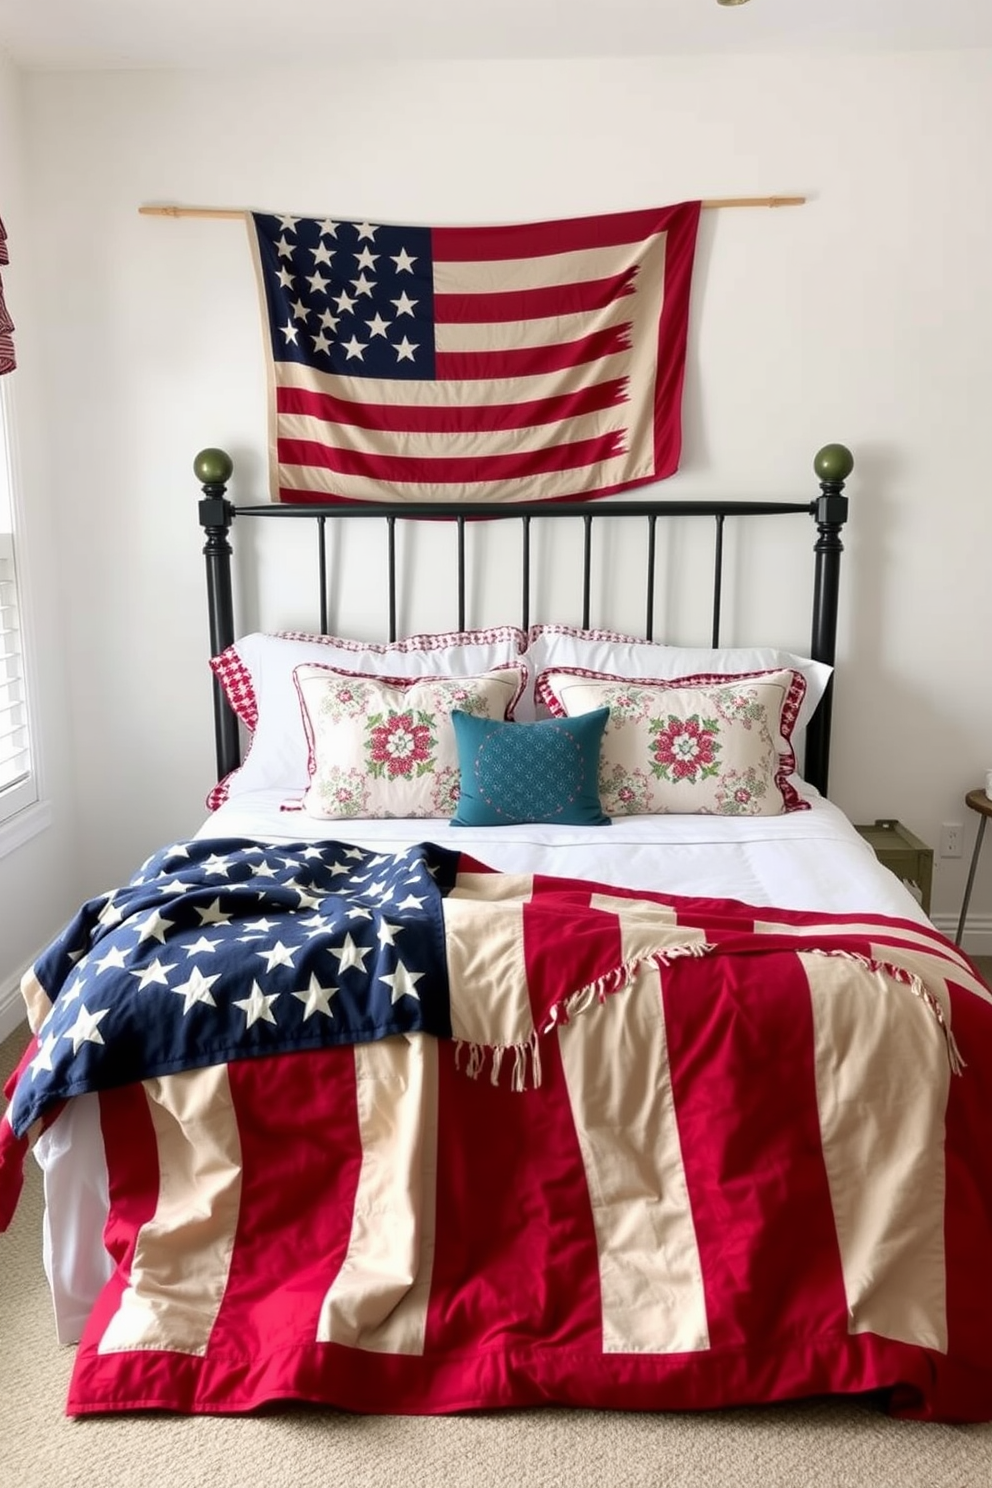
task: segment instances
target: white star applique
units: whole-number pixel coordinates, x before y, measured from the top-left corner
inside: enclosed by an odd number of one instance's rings
[[[372,947],[363,947],[356,945],[350,933],[345,935],[342,945],[337,947],[329,947],[330,953],[339,958],[339,973],[351,968],[356,968],[363,972],[365,971],[364,958],[371,953]]]
[[[405,335],[400,342],[396,344],[395,348],[397,355],[397,361],[407,360],[414,361],[414,353],[418,348],[418,344],[411,343]]]
[[[392,946],[395,944],[395,936],[406,927],[391,923],[383,919],[380,923],[377,929],[377,936],[381,947]]]
[[[183,1016],[187,1015],[194,1005],[202,1003],[216,1008],[216,1003],[210,990],[211,986],[219,979],[219,973],[205,978],[198,968],[194,968],[189,979],[183,983],[177,985],[170,990],[184,998]]]
[[[323,849],[314,845],[310,845],[304,849],[300,855],[305,860],[323,860]]]
[[[367,221],[365,221],[360,224],[356,224],[356,229],[358,240],[367,239],[374,242],[375,233],[378,229]]]
[[[98,1025],[107,1014],[110,1009],[103,1009],[90,1014],[84,1003],[80,1007],[74,1025],[60,1036],[72,1040],[74,1054],[78,1053],[80,1047],[84,1042],[105,1043],[99,1031]]]
[[[96,959],[94,963],[97,969],[96,974],[98,976],[107,969],[123,969],[127,963],[124,951],[120,947],[112,946],[103,957]]]
[[[370,920],[373,918],[372,911],[365,907],[360,905],[355,905],[347,911],[346,918],[350,920],[359,918]]]
[[[301,219],[291,215],[280,215],[278,219],[281,227],[284,231],[295,232],[297,222]]]
[[[52,1055],[58,1040],[58,1036],[48,1033],[41,1043],[37,1052],[29,1067],[33,1077],[44,1071],[50,1072],[53,1070]]]
[[[360,861],[363,861],[365,856],[363,850],[357,847],[353,847],[342,852],[344,857]]]
[[[321,985],[315,975],[311,975],[309,985],[307,989],[295,992],[291,994],[304,1005],[303,1021],[308,1021],[310,1017],[316,1013],[322,1013],[331,1019],[334,1015],[329,1004],[330,1000],[339,990],[336,986],[332,985],[325,987]]]
[[[111,898],[101,911],[98,917],[98,923],[106,928],[114,928],[122,922],[123,916],[121,911]]]
[[[201,867],[206,874],[226,876],[230,871],[230,859],[228,855],[211,854],[203,860]]]
[[[283,335],[287,344],[297,344],[297,327],[290,322],[286,325],[279,328]]]
[[[299,910],[315,908],[322,903],[323,896],[312,894],[305,890],[299,887],[293,886],[293,891],[297,893],[300,901],[297,907]]]
[[[423,897],[418,897],[411,894],[397,905],[397,910],[412,909],[421,909],[425,901]]]
[[[378,979],[391,987],[391,1001],[394,1006],[401,996],[410,996],[419,1001],[419,995],[415,989],[415,983],[424,977],[424,973],[411,972],[401,961],[397,961],[395,973],[381,975]]]
[[[266,970],[270,972],[277,966],[283,965],[293,968],[293,957],[297,948],[291,948],[284,945],[281,941],[277,941],[275,945],[264,951],[255,953],[267,962]]]
[[[214,954],[217,948],[217,944],[206,937],[201,935],[197,940],[185,948],[187,956],[191,956],[201,953],[209,953]]]
[[[168,931],[173,927],[175,922],[164,919],[158,910],[154,910],[142,921],[134,927],[138,932],[138,941],[136,945],[140,946],[145,940],[154,939],[164,944]]]
[[[358,341],[356,336],[352,335],[349,341],[341,343],[343,349],[346,353],[348,358],[357,357],[361,359],[367,346]]]
[[[216,898],[206,909],[197,908],[196,912],[199,917],[201,927],[211,924],[221,925],[230,922],[232,915],[220,909],[220,899]]]
[[[276,1025],[277,1020],[272,1012],[272,1005],[281,994],[264,994],[256,981],[253,981],[251,994],[249,998],[234,1001],[234,1005],[242,1009],[246,1015],[246,1030],[259,1021],[265,1021]]]
[[[414,308],[419,301],[413,300],[403,290],[399,299],[390,301],[396,308],[397,315],[405,314],[412,316]]]
[[[157,892],[166,895],[172,896],[184,893],[188,886],[178,879],[172,879],[157,885]]]
[[[176,963],[163,965],[157,956],[154,961],[144,968],[130,971],[130,975],[139,978],[138,991],[142,990],[153,984],[168,986],[168,973],[175,969]]]
[[[339,225],[336,221],[328,218],[319,220],[318,227],[321,236],[327,236],[336,237],[337,229]]]
[[[396,266],[396,272],[412,272],[412,266],[416,262],[416,258],[409,255],[406,250],[401,248],[400,254],[391,256]]]
[[[385,337],[388,329],[389,323],[382,318],[381,314],[377,311],[373,318],[366,322],[367,329],[370,336],[381,336]]]
[[[267,860],[262,860],[259,864],[254,867],[252,871],[254,877],[272,878],[276,876],[276,870],[269,864]]]
[[[315,264],[320,263],[330,265],[334,255],[334,250],[329,247],[324,242],[319,242],[316,246],[310,249]]]

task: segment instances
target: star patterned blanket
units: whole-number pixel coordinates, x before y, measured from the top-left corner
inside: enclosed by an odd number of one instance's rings
[[[77,1349],[67,1408],[71,1414],[142,1409],[239,1413],[287,1398],[370,1412],[433,1412],[549,1403],[646,1409],[705,1408],[818,1394],[873,1392],[893,1413],[951,1420],[992,1420],[992,1297],[985,1282],[992,1259],[992,996],[964,955],[927,924],[873,916],[826,916],[501,872],[429,844],[394,855],[332,842],[278,846],[239,839],[179,843],[153,858],[128,886],[88,903],[24,980],[33,1037],[8,1090],[11,1105],[0,1123],[0,1224],[10,1220],[29,1143],[73,1099],[98,1101],[109,1194],[103,1242],[114,1265]]]

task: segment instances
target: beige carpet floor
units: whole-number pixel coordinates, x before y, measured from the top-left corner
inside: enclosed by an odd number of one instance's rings
[[[508,1488],[724,1488],[988,1488],[992,1483],[992,1425],[975,1427],[896,1422],[859,1403],[827,1401],[717,1413],[656,1415],[554,1410],[510,1412],[441,1418],[361,1417],[302,1408],[253,1418],[128,1417],[68,1420],[63,1410],[73,1351],[57,1345],[41,1260],[41,1189],[39,1171],[29,1162],[25,1191],[12,1227],[0,1240],[0,1488],[358,1488],[467,1488],[472,1485],[504,1485]],[[24,1046],[21,1033],[0,1044],[0,1079],[4,1078]]]

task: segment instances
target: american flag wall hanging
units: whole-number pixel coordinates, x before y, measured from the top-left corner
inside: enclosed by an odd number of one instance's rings
[[[655,209],[519,225],[435,228],[261,213],[246,214],[260,288],[269,382],[272,499],[285,502],[582,500],[669,477],[679,468],[681,413],[692,269],[701,203],[690,202]]]

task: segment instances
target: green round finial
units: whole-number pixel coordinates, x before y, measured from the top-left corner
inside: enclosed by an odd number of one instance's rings
[[[198,480],[204,485],[226,485],[233,472],[233,461],[226,451],[216,448],[207,448],[199,452],[193,461],[193,470]]]
[[[825,446],[819,450],[814,460],[814,471],[822,482],[844,482],[854,468],[854,457],[847,447],[837,442]]]

